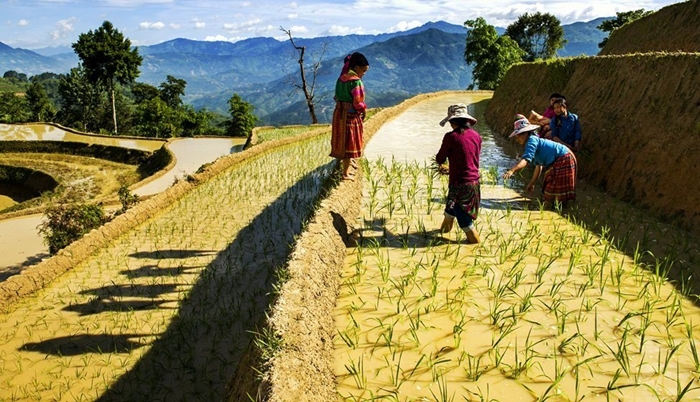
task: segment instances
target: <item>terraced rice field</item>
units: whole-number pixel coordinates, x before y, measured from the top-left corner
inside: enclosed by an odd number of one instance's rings
[[[412,153],[396,143],[384,146],[394,136],[405,135],[401,129],[374,135],[382,151],[369,155],[364,167],[364,191],[362,213],[355,225],[362,230],[360,240],[347,254],[336,311],[335,366],[340,401],[579,401],[583,400],[630,401],[671,401],[700,399],[699,313],[693,280],[700,257],[697,239],[582,185],[577,205],[565,211],[549,211],[521,194],[522,183],[502,183],[498,175],[512,164],[482,165],[482,209],[476,224],[483,243],[469,246],[458,228],[447,234],[438,233],[448,181],[432,172],[427,156],[433,153],[416,146]],[[420,106],[434,123],[434,131],[415,129],[410,141],[421,143],[431,134],[434,139],[433,154],[439,148],[442,131],[436,124],[447,105],[463,101],[454,97],[435,101],[442,107]],[[483,136],[490,136],[487,127],[476,125]],[[481,154],[488,159],[495,150],[486,148]],[[666,276],[677,278],[672,284]]]
[[[476,126],[485,138],[481,215],[476,223],[483,243],[467,246],[460,232],[438,233],[447,178],[433,174],[427,159],[437,151],[444,130],[437,125],[449,104],[463,102],[482,106],[488,96],[448,95],[420,103],[390,121],[371,140],[361,170],[364,189],[361,213],[354,225],[359,235],[357,245],[348,247],[335,312],[334,362],[338,401],[579,401],[584,400],[673,401],[698,399],[700,363],[696,273],[700,254],[698,239],[583,185],[575,208],[549,212],[521,192],[522,183],[498,181],[499,173],[512,164],[512,150],[494,140],[486,126]],[[0,400],[124,400],[221,400],[230,379],[278,287],[292,245],[312,211],[335,163],[328,158],[328,135],[321,135],[244,161],[200,185],[106,247],[0,317]]]
[[[322,135],[292,146],[286,146],[241,163],[201,185],[72,270],[32,297],[24,300],[9,313],[0,316],[0,400],[125,400],[192,400],[211,401],[220,399],[257,322],[263,319],[277,268],[284,265],[289,251],[332,169],[331,159],[326,156],[328,136]]]

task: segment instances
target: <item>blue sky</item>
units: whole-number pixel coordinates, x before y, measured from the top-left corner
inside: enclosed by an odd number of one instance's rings
[[[618,12],[640,9],[655,10],[677,2],[660,0],[570,1],[550,0],[546,1],[470,0],[349,0],[343,1],[331,0],[158,0],[0,0],[0,41],[10,46],[31,49],[59,46],[70,46],[80,34],[97,28],[107,19],[136,45],[150,45],[176,38],[235,41],[252,37],[264,36],[285,39],[280,27],[291,30],[294,37],[311,37],[352,34],[374,34],[407,30],[431,21],[445,21],[460,25],[466,20],[481,16],[491,25],[505,27],[526,12],[549,12],[558,17],[563,24],[590,20],[600,17],[613,16]]]

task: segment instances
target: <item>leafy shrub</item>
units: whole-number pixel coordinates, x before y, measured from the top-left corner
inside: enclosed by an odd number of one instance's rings
[[[101,226],[109,220],[101,204],[87,203],[80,201],[73,201],[63,203],[51,203],[46,210],[46,219],[43,223],[39,225],[39,231],[44,237],[44,241],[48,245],[50,254],[54,254],[80,238],[91,230]]]
[[[122,205],[121,209],[117,213],[116,215],[126,212],[127,210],[138,202],[140,198],[137,194],[132,193],[129,189],[127,185],[122,184],[118,190],[118,194],[119,200]]]

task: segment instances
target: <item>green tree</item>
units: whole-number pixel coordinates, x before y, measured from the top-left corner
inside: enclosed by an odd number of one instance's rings
[[[71,45],[81,61],[84,69],[90,81],[104,86],[107,90],[111,97],[114,128],[114,134],[118,133],[115,90],[117,84],[127,85],[133,83],[139,74],[139,68],[143,60],[136,48],[132,49],[130,40],[124,37],[122,33],[114,28],[110,21],[104,21],[101,27],[94,31],[89,31],[80,35],[77,42]]]
[[[521,61],[524,53],[509,36],[499,36],[493,26],[487,24],[483,18],[479,17],[475,20],[468,20],[464,24],[468,29],[464,55],[466,63],[474,65],[472,74],[474,83],[469,87],[491,90],[496,88],[511,65]]]
[[[601,31],[610,33],[597,45],[600,49],[604,48],[612,32],[619,28],[625,24],[637,20],[654,12],[652,11],[646,11],[641,9],[625,12],[617,12],[615,18],[604,21],[596,27]]]
[[[183,108],[184,114],[181,124],[182,132],[181,136],[191,137],[199,135],[222,135],[223,133],[220,128],[213,127],[212,124],[216,116],[214,113],[205,109],[199,110],[195,110],[191,105],[187,105]]]
[[[55,108],[41,84],[37,82],[32,82],[32,83],[27,90],[26,97],[31,114],[31,118],[33,121],[42,122],[52,120],[56,112]]]
[[[52,202],[45,210],[45,219],[39,226],[39,233],[44,236],[44,242],[48,245],[50,254],[54,254],[85,235],[93,229],[98,228],[109,220],[101,204],[82,201],[71,201],[69,202]]]
[[[523,60],[530,62],[539,59],[546,59],[553,58],[558,50],[562,48],[566,42],[563,29],[558,18],[551,14],[538,12],[533,14],[526,13],[522,15],[513,23],[507,27],[505,34],[514,40],[525,53]]]
[[[167,105],[168,104],[159,97],[155,97],[139,104],[135,113],[135,117],[136,129],[140,135],[158,138],[167,138],[179,136],[180,130],[179,123],[180,119],[175,110]]]
[[[228,103],[230,107],[229,111],[232,119],[226,121],[226,134],[230,136],[244,136],[248,137],[251,135],[257,121],[256,117],[253,113],[254,108],[250,103],[243,101],[241,97],[237,94],[235,94],[229,99]]]
[[[131,90],[132,95],[135,103],[139,104],[145,101],[147,101],[160,96],[158,88],[152,85],[144,83],[137,82],[132,85]]]
[[[82,67],[78,67],[70,70],[68,74],[61,76],[59,81],[60,109],[57,117],[59,122],[64,125],[77,128],[84,131],[98,130],[100,124],[99,117],[102,113],[101,100],[101,91],[89,82]]]
[[[3,78],[9,79],[10,80],[16,83],[24,83],[28,82],[28,78],[26,74],[22,73],[19,73],[13,70],[8,70],[3,74]]]
[[[28,104],[24,96],[20,96],[16,95],[12,92],[2,92],[0,95],[0,123],[18,123],[27,122],[30,118],[30,113]]]
[[[42,86],[53,105],[57,105],[60,104],[60,98],[58,89],[61,75],[54,73],[49,72],[46,72],[30,77],[29,81],[32,83],[38,83]]]
[[[160,96],[162,100],[172,108],[179,108],[183,103],[181,98],[184,94],[187,83],[185,80],[176,78],[170,75],[168,75],[165,82],[161,83],[159,87],[160,89]]]

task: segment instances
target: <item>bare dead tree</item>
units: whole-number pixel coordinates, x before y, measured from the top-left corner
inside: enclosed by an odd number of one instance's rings
[[[315,89],[316,79],[319,74],[319,70],[323,56],[327,47],[327,43],[324,44],[320,56],[317,61],[313,62],[310,69],[311,73],[311,82],[309,83],[306,76],[306,69],[304,63],[304,59],[306,47],[304,46],[297,46],[294,42],[291,30],[287,30],[282,27],[279,28],[289,37],[290,42],[299,55],[298,64],[299,62],[301,82],[300,84],[293,80],[292,83],[296,90],[300,90],[304,95],[309,111],[312,123],[317,125],[318,121],[315,110]]]

